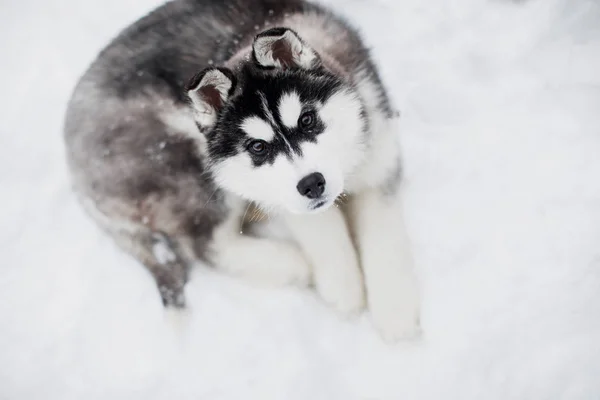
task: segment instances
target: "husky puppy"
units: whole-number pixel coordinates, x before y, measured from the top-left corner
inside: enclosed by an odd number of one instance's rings
[[[300,0],[176,0],[163,5],[121,32],[99,55],[79,81],[69,104],[65,122],[66,152],[75,190],[87,212],[120,246],[146,266],[155,279],[165,307],[185,308],[184,290],[190,265],[199,260],[226,273],[260,283],[283,285],[313,283],[323,300],[343,314],[358,313],[367,303],[374,324],[385,339],[394,340],[419,334],[419,298],[399,199],[400,163],[396,118],[376,68],[357,31],[344,20],[323,7]],[[285,227],[291,240],[239,232],[251,204]]]

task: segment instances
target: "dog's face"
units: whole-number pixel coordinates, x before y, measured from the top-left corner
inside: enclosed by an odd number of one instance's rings
[[[254,43],[252,59],[243,63],[235,72],[221,68],[205,69],[192,80],[187,88],[195,109],[197,123],[206,134],[210,168],[218,185],[266,209],[282,209],[295,213],[317,212],[331,206],[344,189],[344,184],[363,158],[366,123],[360,100],[353,88],[334,75],[320,67],[318,55],[301,41],[293,31],[275,28],[258,35]]]

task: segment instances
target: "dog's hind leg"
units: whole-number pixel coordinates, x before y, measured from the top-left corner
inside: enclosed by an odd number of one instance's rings
[[[154,232],[144,229],[133,232],[120,232],[113,235],[118,245],[127,252],[143,263],[152,275],[155,281],[165,307],[184,308],[185,304],[184,288],[188,279],[189,263],[181,249],[181,244],[175,239],[162,232]]]

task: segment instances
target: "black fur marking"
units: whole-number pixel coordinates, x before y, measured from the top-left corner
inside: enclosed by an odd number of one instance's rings
[[[258,167],[266,163],[273,164],[278,156],[292,157],[296,154],[301,155],[301,143],[306,142],[316,142],[318,135],[324,131],[325,125],[316,112],[314,125],[305,130],[299,127],[289,128],[282,123],[279,113],[279,102],[283,94],[290,92],[297,93],[304,107],[302,112],[315,110],[316,103],[325,103],[329,97],[343,86],[339,78],[324,71],[318,73],[314,71],[296,70],[269,72],[246,65],[239,73],[240,94],[230,100],[223,108],[218,117],[214,128],[207,134],[209,155],[211,159],[218,161],[246,150],[247,134],[239,127],[245,119],[251,116],[256,116],[269,123],[276,134],[271,143],[271,147],[267,156],[257,156],[250,154],[254,166]],[[262,96],[266,101],[269,115],[264,111]]]
[[[256,34],[255,40],[262,37],[276,37],[283,36],[287,31],[291,31],[293,33],[297,35],[294,31],[288,28],[282,27],[276,27],[269,29],[262,32],[257,35]]]

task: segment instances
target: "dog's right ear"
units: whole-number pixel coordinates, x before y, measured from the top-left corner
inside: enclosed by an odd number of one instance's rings
[[[225,104],[235,89],[236,81],[234,74],[228,69],[220,67],[211,67],[203,70],[190,79],[186,87],[187,94],[192,103],[194,114],[196,121],[202,129],[210,128],[215,123],[217,115],[220,110]]]

